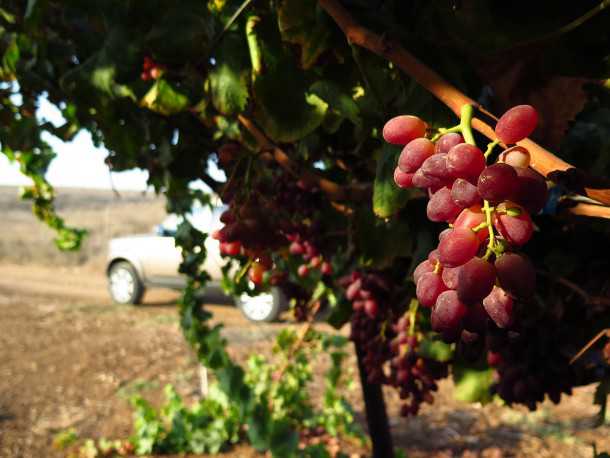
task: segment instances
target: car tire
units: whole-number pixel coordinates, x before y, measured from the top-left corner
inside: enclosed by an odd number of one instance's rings
[[[248,320],[255,322],[272,322],[277,320],[279,316],[286,308],[287,301],[281,291],[277,288],[272,288],[269,292],[265,292],[255,296],[249,296],[245,294],[235,298],[235,302],[237,306]]]
[[[135,305],[140,304],[144,291],[144,286],[135,269],[131,263],[124,261],[120,261],[111,265],[108,274],[108,287],[111,298],[115,303],[122,304],[130,304]]]

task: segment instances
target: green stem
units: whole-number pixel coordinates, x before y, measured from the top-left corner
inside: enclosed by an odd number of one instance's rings
[[[472,105],[467,104],[461,107],[460,125],[460,129],[466,143],[476,146],[476,143],[473,134],[471,124],[473,116],[474,110]]]
[[[419,305],[419,301],[415,298],[411,300],[409,313],[410,317],[409,330],[409,335],[411,336],[414,334],[415,328],[416,317]]]
[[[486,220],[486,224],[488,229],[489,235],[489,240],[486,252],[483,258],[484,260],[488,260],[491,255],[494,251],[495,245],[495,237],[491,218],[492,210],[488,202],[490,201],[484,200],[483,209],[485,213]]]
[[[488,157],[492,152],[496,145],[497,145],[501,142],[497,139],[488,144],[487,147],[487,148],[484,154],[485,159],[489,158]]]
[[[442,136],[449,133],[456,133],[461,132],[461,125],[457,125],[450,128],[440,128],[438,132],[431,139],[432,142],[435,142]]]

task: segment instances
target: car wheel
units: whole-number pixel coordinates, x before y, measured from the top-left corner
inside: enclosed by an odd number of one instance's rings
[[[255,296],[250,296],[244,293],[235,299],[236,304],[248,320],[256,322],[271,322],[277,320],[280,314],[285,307],[286,302],[282,293],[278,288],[273,288],[268,292],[264,292]]]
[[[133,265],[125,261],[120,261],[111,266],[108,273],[108,286],[111,297],[114,302],[121,304],[140,304],[144,291],[143,285]]]

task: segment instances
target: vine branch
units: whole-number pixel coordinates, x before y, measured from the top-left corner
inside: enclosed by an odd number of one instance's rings
[[[366,199],[370,196],[370,186],[362,183],[353,185],[343,186],[320,176],[308,170],[299,170],[298,166],[280,147],[276,145],[248,118],[240,114],[238,117],[239,122],[246,128],[255,139],[264,154],[268,154],[280,167],[292,174],[302,179],[307,183],[315,185],[319,188],[333,201],[360,201]]]
[[[357,23],[346,9],[336,0],[319,0],[320,5],[334,20],[344,33],[350,45],[355,44],[364,48],[390,61],[436,97],[459,117],[462,106],[467,104],[476,107],[478,112],[497,121],[495,116],[484,109],[479,104],[452,85],[406,50],[398,43],[375,33]],[[554,171],[564,171],[574,167],[536,143],[527,138],[517,143],[529,150],[531,157],[531,167],[545,176]],[[472,121],[472,127],[491,140],[496,140],[494,129],[485,121],[475,117]],[[610,205],[610,189],[601,189],[585,188],[586,195],[604,204]]]

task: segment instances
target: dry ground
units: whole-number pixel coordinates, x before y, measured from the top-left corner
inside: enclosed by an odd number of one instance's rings
[[[150,196],[129,195],[116,202],[109,193],[73,191],[60,193],[60,207],[69,221],[86,225],[97,242],[77,256],[66,256],[46,247],[52,237],[30,216],[28,205],[14,203],[15,190],[0,188],[0,374],[0,457],[13,458],[58,456],[49,446],[57,432],[73,426],[81,437],[127,437],[131,430],[131,412],[126,398],[138,391],[155,402],[166,383],[172,383],[187,400],[197,399],[199,383],[198,365],[182,338],[176,318],[175,293],[154,290],[146,296],[144,307],[112,306],[107,296],[102,272],[105,242],[109,234],[130,233],[146,230],[163,217],[163,202]],[[448,381],[442,383],[434,405],[425,407],[418,418],[402,419],[397,416],[398,403],[394,392],[385,392],[396,443],[413,457],[592,457],[591,443],[596,442],[599,451],[610,451],[610,427],[592,429],[592,387],[583,387],[559,406],[546,403],[535,413],[507,408],[494,403],[484,406],[463,404],[452,400],[452,384]],[[232,306],[211,306],[218,320],[226,323],[225,334],[229,341],[231,353],[242,362],[252,353],[267,353],[275,332],[290,323],[254,325],[244,320]],[[246,458],[258,456],[245,445],[227,452],[224,456]],[[356,389],[349,396],[362,419],[362,401]],[[99,217],[105,213],[113,217]]]

